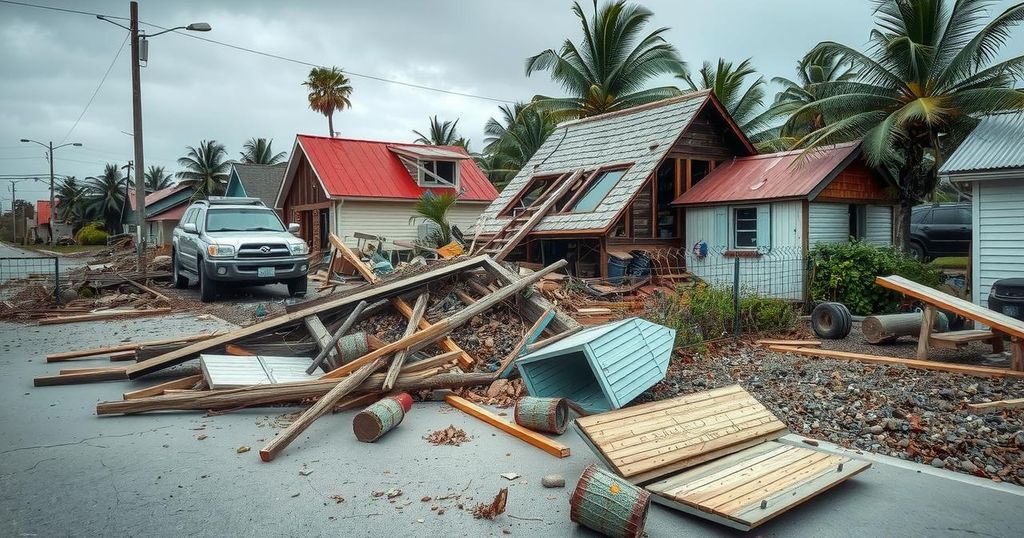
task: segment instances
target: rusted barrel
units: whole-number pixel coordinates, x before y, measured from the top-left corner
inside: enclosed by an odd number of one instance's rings
[[[514,410],[514,418],[517,424],[532,430],[550,433],[561,434],[565,432],[569,417],[569,409],[565,398],[544,398],[527,396],[520,399],[516,404]]]
[[[570,500],[570,520],[603,534],[615,538],[635,538],[643,535],[646,518],[650,502],[650,494],[646,491],[636,487],[622,479],[599,468],[594,464],[590,464],[583,472]]]
[[[343,336],[338,342],[337,346],[340,350],[340,354],[339,359],[341,364],[347,363],[368,353],[369,349],[367,334],[363,332],[359,332]]]
[[[411,408],[412,400],[408,394],[404,393],[394,397],[385,398],[371,405],[356,415],[353,421],[353,431],[359,441],[368,443],[373,442],[401,423],[407,411]]]

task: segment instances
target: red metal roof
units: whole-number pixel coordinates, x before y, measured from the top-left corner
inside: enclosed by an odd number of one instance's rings
[[[146,219],[149,221],[179,221],[183,214],[190,204],[186,201],[173,208]]]
[[[671,203],[674,205],[700,205],[776,199],[808,198],[822,182],[833,177],[859,154],[860,142],[851,142],[821,148],[798,162],[802,150],[743,157],[724,162],[690,189]]]
[[[428,190],[441,191],[438,187],[423,188],[419,186],[398,157],[388,146],[408,148],[408,144],[303,135],[297,135],[298,147],[302,149],[330,197],[350,197],[404,199],[416,199]],[[460,200],[492,202],[499,194],[464,148],[452,146],[424,146],[417,146],[421,152],[433,150],[438,154],[454,152],[465,157],[459,163],[459,185],[463,191]],[[292,177],[285,180],[289,185]],[[294,173],[291,166],[289,172]]]
[[[144,203],[146,207],[189,186],[187,182],[181,182],[169,187],[147,194],[144,199]],[[136,204],[136,194],[134,188],[129,188],[128,194],[129,196],[130,208],[134,211]]]
[[[37,200],[35,209],[37,225],[48,224],[51,216],[51,208],[49,200]]]

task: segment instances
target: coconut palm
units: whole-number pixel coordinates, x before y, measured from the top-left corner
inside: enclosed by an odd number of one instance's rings
[[[126,201],[126,191],[132,182],[123,176],[120,168],[115,164],[107,163],[101,175],[88,178],[84,190],[85,195],[84,212],[87,218],[103,220],[106,229],[110,233],[116,233],[120,224]]]
[[[428,190],[418,198],[414,205],[414,210],[417,214],[410,218],[409,222],[412,223],[418,220],[424,220],[435,225],[428,237],[428,241],[432,247],[441,247],[448,244],[452,241],[452,226],[447,217],[448,210],[457,200],[457,195],[451,192],[445,192],[438,194]]]
[[[286,159],[286,152],[282,152],[274,153],[272,147],[272,139],[260,138],[251,138],[243,144],[243,150],[240,154],[242,163],[255,164],[274,165]]]
[[[540,107],[517,102],[514,106],[504,105],[499,108],[501,115],[500,119],[490,118],[485,125],[485,158],[480,161],[492,183],[499,188],[503,188],[529,160],[557,126],[553,113]]]
[[[829,119],[827,125],[810,133],[799,142],[810,151],[824,145],[862,138],[864,154],[871,165],[884,165],[895,173],[899,200],[896,236],[899,246],[905,246],[909,235],[910,207],[925,199],[937,186],[937,171],[945,155],[976,125],[978,115],[998,111],[1024,108],[1024,92],[1013,88],[1014,79],[1024,76],[1024,55],[996,62],[1002,46],[1010,39],[1012,28],[1024,20],[1024,2],[1013,5],[993,19],[986,22],[988,0],[877,0],[876,4],[877,26],[871,33],[869,49],[866,53],[836,42],[821,42],[811,53],[831,54],[852,64],[859,74],[855,80],[830,82],[820,85],[831,94],[797,110],[797,114],[817,113]]]
[[[468,141],[458,135],[457,129],[458,119],[454,121],[439,121],[436,115],[429,119],[429,129],[426,134],[416,130],[411,131],[418,136],[414,142],[418,144],[450,146],[464,146],[468,145]]]
[[[763,113],[767,84],[763,76],[758,76],[750,58],[745,59],[738,65],[720,58],[717,65],[705,61],[698,72],[696,81],[689,73],[680,76],[692,91],[708,89],[712,91],[744,133],[751,137],[766,127],[768,116]],[[748,78],[758,77],[748,84]]]
[[[669,28],[660,28],[642,37],[641,32],[653,15],[647,8],[620,0],[604,4],[599,8],[594,0],[594,18],[589,20],[578,2],[574,4],[573,11],[579,19],[583,32],[583,40],[579,46],[567,39],[559,50],[548,49],[526,60],[526,76],[538,71],[549,71],[552,78],[570,94],[562,98],[539,96],[534,98],[545,106],[567,117],[583,117],[622,109],[678,95],[678,89],[668,86],[645,88],[649,80],[662,74],[683,75],[687,69],[674,48],[662,36]]]
[[[71,223],[75,229],[84,222],[86,214],[85,208],[87,199],[85,185],[77,181],[76,176],[69,176],[56,185],[55,197],[58,201],[54,213],[59,219]]]
[[[164,167],[150,165],[144,175],[144,182],[147,192],[153,192],[167,188],[173,185],[172,174],[166,172]]]
[[[188,154],[178,159],[178,165],[184,169],[176,174],[178,178],[196,183],[196,192],[193,198],[201,198],[221,194],[226,186],[230,167],[230,163],[225,160],[227,153],[224,145],[214,140],[202,140],[197,147],[187,146]]]
[[[310,72],[306,81],[301,83],[308,88],[308,101],[310,109],[322,114],[327,117],[329,128],[329,136],[335,136],[335,131],[333,125],[333,116],[336,111],[341,111],[347,108],[351,108],[350,96],[352,92],[350,81],[339,67],[314,67]]]

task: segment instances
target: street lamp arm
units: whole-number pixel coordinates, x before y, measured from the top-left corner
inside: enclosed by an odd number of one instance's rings
[[[62,144],[53,148],[55,150],[64,147],[68,146],[72,146],[81,147],[83,144],[79,142],[74,142],[72,143],[68,143]]]
[[[146,38],[150,38],[170,32],[174,32],[172,31],[187,29],[187,26],[179,26],[172,28],[166,29],[156,33],[150,34],[140,33],[140,37]]]
[[[33,140],[27,139],[20,139],[21,142],[26,143],[34,143],[44,147],[45,148],[49,149],[49,145]]]
[[[102,15],[96,15],[96,18],[115,25],[129,31],[131,30],[129,27],[114,21],[107,18]]]

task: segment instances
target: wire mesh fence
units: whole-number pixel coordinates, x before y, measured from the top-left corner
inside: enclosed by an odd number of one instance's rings
[[[61,283],[60,265],[59,258],[40,256],[38,257],[0,257],[0,301],[10,301],[25,298],[27,294],[35,298],[51,297],[54,302],[59,302]]]
[[[738,286],[741,295],[755,295],[797,302],[805,300],[808,274],[808,260],[802,248],[766,248],[743,250],[732,250],[703,246],[698,246],[691,249],[681,248],[646,249],[641,255],[648,257],[651,276],[657,280],[668,280],[688,274],[696,277],[714,287],[733,289]]]

